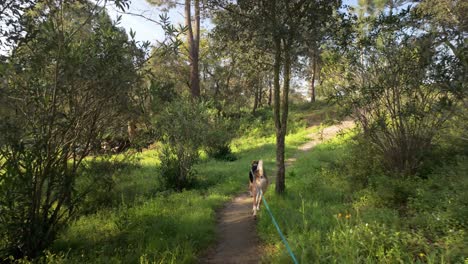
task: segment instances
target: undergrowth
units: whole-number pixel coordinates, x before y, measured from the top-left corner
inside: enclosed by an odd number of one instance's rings
[[[468,181],[466,177],[468,170],[466,156],[459,156],[457,160],[433,170],[427,177],[400,178],[385,174],[371,156],[362,154],[362,146],[356,145],[351,132],[344,136],[336,138],[318,146],[308,153],[301,153],[293,166],[287,168],[287,192],[282,196],[278,196],[271,192],[267,193],[266,198],[300,263],[466,263],[468,254],[466,234],[467,230],[468,208],[467,198]],[[264,263],[293,263],[281,241],[266,212],[262,211],[259,217],[259,232],[263,240],[271,246]]]
[[[189,190],[177,192],[165,188],[161,180],[161,166],[158,156],[160,148],[136,154],[132,166],[119,165],[120,167],[106,171],[107,166],[113,163],[108,160],[100,164],[91,163],[90,170],[105,178],[110,187],[91,195],[81,216],[60,233],[52,248],[43,257],[44,262],[52,263],[196,263],[200,254],[210,245],[215,242],[216,210],[236,194],[247,190],[247,177],[251,160],[264,159],[268,174],[272,174],[275,166],[275,142],[273,126],[267,124],[273,123],[269,114],[265,111],[264,115],[247,121],[241,126],[250,128],[231,143],[231,148],[237,159],[233,161],[212,159],[203,154],[201,162],[194,167],[196,179]],[[307,130],[301,118],[293,114],[290,121],[291,127],[290,133],[287,137],[286,155],[292,155],[298,146],[306,141]]]

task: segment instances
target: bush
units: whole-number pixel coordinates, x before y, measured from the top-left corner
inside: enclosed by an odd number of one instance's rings
[[[170,146],[163,146],[160,156],[161,165],[160,168],[161,184],[164,188],[169,189],[181,190],[185,188],[189,188],[192,186],[195,179],[196,172],[194,171],[193,166],[198,160],[198,156],[190,155],[186,152],[180,153],[178,157]]]
[[[214,158],[218,160],[233,161],[234,161],[238,158],[236,156],[232,151],[229,145],[219,145],[214,148],[210,147],[209,149],[208,147],[208,152],[209,156]]]
[[[232,120],[218,117],[211,116],[212,122],[210,125],[210,130],[208,135],[206,139],[205,148],[209,156],[219,160],[233,161],[237,159],[235,155],[231,152],[230,143],[236,134],[234,126],[236,122]]]
[[[88,190],[80,190],[76,185],[81,179],[80,168],[84,159],[90,152],[94,143],[101,141],[102,136],[108,133],[117,133],[128,116],[129,109],[133,107],[131,97],[140,78],[137,64],[141,63],[145,55],[110,19],[101,8],[93,8],[94,4],[84,1],[46,1],[38,5],[32,5],[28,12],[22,10],[15,3],[11,12],[22,16],[21,24],[34,34],[27,38],[15,39],[7,58],[0,68],[0,106],[0,258],[11,255],[18,257],[36,257],[54,241],[57,233],[75,214]],[[59,11],[63,16],[56,16]]]
[[[121,155],[95,157],[84,162],[84,167],[80,173],[87,178],[78,182],[77,187],[81,189],[90,188],[83,202],[80,206],[80,214],[88,214],[93,213],[100,209],[117,205],[120,197],[118,195],[115,191],[116,181],[116,175],[125,171],[128,171],[139,168],[138,160],[135,155],[129,154],[119,154]]]
[[[411,19],[407,11],[389,17],[381,16],[371,24],[368,35],[363,36],[362,46],[352,48],[348,54],[337,60],[345,66],[340,74],[346,78],[342,83],[330,83],[335,88],[332,96],[353,112],[368,141],[372,143],[387,169],[397,175],[414,175],[419,171],[426,155],[432,151],[436,139],[444,132],[446,122],[453,114],[460,101],[459,90],[463,89],[463,83],[454,81],[462,77],[461,64],[449,50],[440,47],[440,43],[431,35],[420,34],[416,24],[412,30],[407,30]]]
[[[173,101],[158,117],[155,123],[156,130],[158,130],[160,140],[164,145],[164,149],[161,153],[161,160],[162,164],[161,175],[166,185],[174,188],[179,191],[189,187],[191,181],[194,175],[192,167],[199,159],[199,152],[202,147],[206,145],[208,136],[210,131],[209,116],[206,105],[202,102],[194,100],[187,100],[183,99]]]

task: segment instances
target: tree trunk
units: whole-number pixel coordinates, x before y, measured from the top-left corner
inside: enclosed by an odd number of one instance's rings
[[[270,78],[268,81],[269,89],[268,104],[268,106],[271,106],[272,100],[272,86]]]
[[[127,125],[129,141],[132,143],[134,143],[134,139],[135,139],[137,134],[136,127],[137,129],[135,120],[132,120],[128,121]]]
[[[258,107],[259,101],[259,94],[258,87],[257,85],[254,89],[254,103],[252,111],[252,114],[255,114]]]
[[[276,192],[279,194],[283,193],[285,188],[285,182],[284,175],[285,177],[284,158],[284,137],[282,136],[282,132],[280,110],[281,105],[280,98],[280,78],[281,56],[281,39],[276,35],[274,40],[275,50],[274,73],[274,117],[276,132],[276,163],[277,167],[276,188]]]
[[[200,5],[199,0],[195,0],[195,19],[194,30],[192,26],[191,15],[191,0],[185,0],[185,22],[188,30],[188,34],[187,38],[189,49],[190,71],[190,87],[191,93],[193,97],[198,97],[200,94],[199,65],[199,51],[200,19]]]
[[[260,78],[257,83],[258,83],[258,107],[263,107],[263,87],[264,83],[263,78]]]
[[[285,138],[287,130],[287,124],[289,105],[289,96],[290,80],[291,64],[289,40],[288,42],[283,42],[284,52],[284,66],[283,87],[283,91],[281,99],[281,110],[280,127],[279,134],[277,130],[277,157],[278,173],[276,181],[276,192],[279,194],[283,193],[285,189],[285,162],[284,164],[285,156]]]
[[[311,96],[310,103],[315,102],[316,98],[315,97],[315,87],[316,71],[316,67],[317,61],[316,63],[316,58],[315,53],[312,57],[312,70],[311,87]]]

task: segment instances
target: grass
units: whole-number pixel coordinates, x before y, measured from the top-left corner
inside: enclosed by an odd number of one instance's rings
[[[272,185],[266,195],[270,206],[300,263],[466,263],[468,254],[466,237],[468,213],[467,196],[468,182],[466,178],[468,171],[466,157],[433,171],[423,179],[392,179],[378,170],[366,170],[365,166],[372,167],[372,163],[363,156],[353,157],[355,147],[352,132],[325,142],[307,153],[297,152],[297,147],[307,141],[307,134],[314,131],[305,129],[306,124],[320,120],[334,123],[334,108],[326,109],[301,106],[292,108],[290,132],[287,138],[286,158],[296,156],[296,162],[287,169],[285,195],[277,196]],[[275,165],[275,143],[274,130],[268,111],[258,118],[248,121],[256,128],[247,130],[242,137],[235,139],[231,145],[237,160],[228,162],[205,158],[196,166],[197,178],[195,188],[178,192],[164,190],[160,184],[158,152],[153,150],[138,154],[133,165],[120,167],[105,177],[111,177],[113,184],[109,190],[103,189],[86,202],[92,208],[63,230],[45,257],[47,263],[196,263],[198,255],[215,242],[216,211],[235,195],[247,189],[247,175],[251,160],[264,159],[268,174],[272,176]],[[264,263],[292,263],[266,211],[262,209],[259,216],[258,229],[261,238],[267,246],[268,251]],[[408,197],[403,210],[394,205],[401,203],[401,195]],[[363,179],[369,179],[368,184],[362,184]]]
[[[137,155],[136,166],[121,170],[112,175],[114,185],[110,191],[102,191],[95,200],[89,200],[88,205],[97,207],[83,215],[61,232],[48,255],[49,262],[84,263],[196,263],[198,255],[215,242],[216,210],[238,193],[247,191],[247,176],[251,161],[255,159],[263,159],[268,169],[266,173],[272,174],[275,166],[275,143],[274,130],[268,131],[251,131],[232,143],[233,152],[239,158],[235,161],[229,162],[207,159],[196,165],[197,177],[196,188],[178,193],[162,189],[158,171],[159,163],[156,151],[148,151]],[[295,131],[287,136],[286,156],[293,154],[298,146],[306,141],[307,131],[304,124],[294,120]],[[100,207],[95,201],[105,201]],[[102,196],[107,199],[98,198]]]
[[[425,179],[414,180],[406,179],[401,180],[393,179],[369,171],[367,176],[375,181],[366,186],[358,186],[353,176],[359,168],[356,163],[349,164],[353,143],[351,139],[352,133],[348,133],[344,136],[336,138],[318,146],[310,152],[300,154],[293,166],[287,168],[286,186],[288,191],[282,196],[278,196],[271,192],[267,193],[266,198],[300,263],[466,263],[468,254],[466,234],[467,230],[467,215],[466,191],[468,187],[466,158],[455,164],[451,164]],[[280,239],[266,211],[261,211],[258,229],[262,239],[269,245],[270,251],[264,263],[293,263]],[[401,185],[409,189],[410,195],[409,201],[403,213],[390,202],[399,195]]]

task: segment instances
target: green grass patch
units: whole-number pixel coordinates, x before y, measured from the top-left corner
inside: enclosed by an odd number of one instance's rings
[[[266,198],[300,263],[463,263],[468,255],[466,238],[468,211],[466,192],[468,187],[466,157],[457,162],[443,167],[429,175],[427,179],[394,179],[377,171],[373,172],[352,171],[359,169],[356,165],[349,156],[353,147],[352,132],[342,137],[338,137],[316,147],[310,152],[300,154],[293,166],[287,168],[286,185],[286,192],[282,197],[268,191]],[[266,257],[264,263],[293,263],[266,211],[262,210],[259,217],[259,232],[262,239],[274,249],[272,255]],[[355,183],[356,176],[366,172],[371,182],[365,186]],[[408,201],[403,209],[396,206],[402,202],[402,196]]]
[[[194,189],[178,192],[164,190],[161,186],[157,151],[147,151],[136,156],[136,166],[128,169],[117,170],[111,176],[114,187],[99,193],[110,201],[102,206],[96,205],[97,198],[87,203],[96,209],[89,210],[61,232],[48,255],[52,262],[81,263],[197,263],[197,257],[215,241],[216,211],[236,194],[247,191],[249,169],[252,160],[263,159],[267,168],[266,172],[271,175],[275,169],[275,143],[274,130],[269,130],[250,130],[231,144],[234,153],[238,159],[232,162],[205,158],[194,167],[197,173]],[[305,125],[291,116],[294,129],[287,137],[286,156],[294,154],[298,146],[306,141],[309,131],[305,129]],[[272,122],[271,119],[257,122]]]

